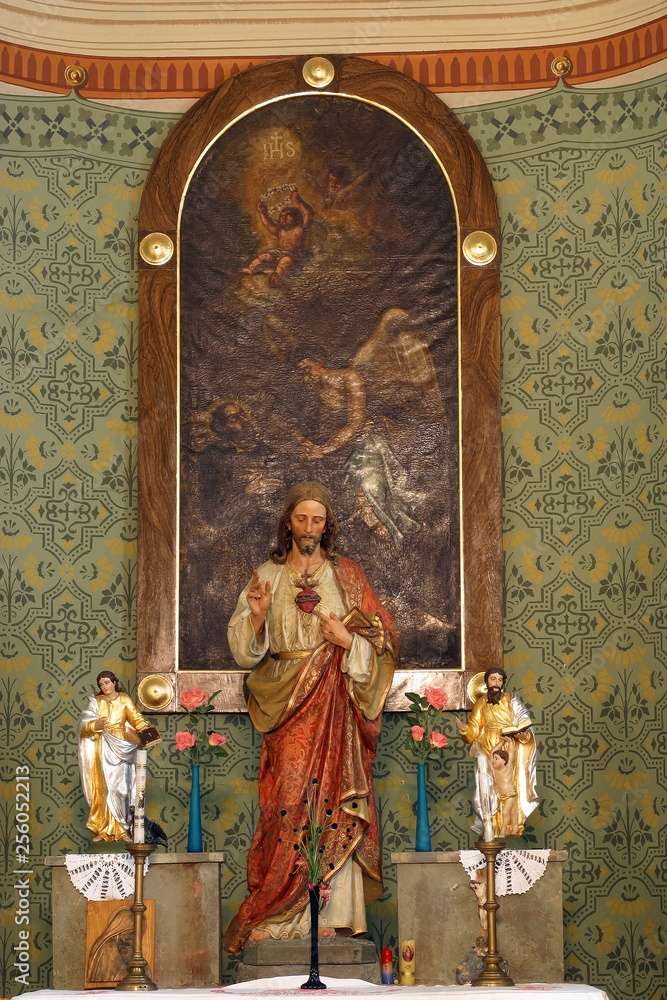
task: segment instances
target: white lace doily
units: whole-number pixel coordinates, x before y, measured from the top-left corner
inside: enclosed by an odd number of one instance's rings
[[[522,894],[528,891],[545,872],[551,849],[533,849],[531,850],[501,850],[497,856],[495,863],[495,890],[496,896],[511,894]],[[479,850],[461,850],[460,861],[466,872],[471,878],[478,869],[486,867],[486,860]]]
[[[119,900],[134,895],[135,873],[135,864],[131,855],[126,852],[91,855],[79,855],[69,854],[65,856],[65,864],[73,886],[88,900]],[[144,864],[144,877],[148,870],[149,860],[147,857]]]

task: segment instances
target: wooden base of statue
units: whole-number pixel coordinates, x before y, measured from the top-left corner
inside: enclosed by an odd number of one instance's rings
[[[501,969],[503,960],[497,948],[496,921],[496,912],[499,907],[495,895],[495,860],[497,855],[506,846],[504,841],[477,841],[475,847],[484,854],[486,861],[486,874],[487,900],[484,905],[488,918],[488,950],[484,958],[485,967],[476,979],[471,983],[471,987],[489,986],[498,987],[510,987],[515,985],[513,980]]]
[[[114,988],[119,991],[154,991],[158,989],[157,985],[152,981],[147,971],[147,963],[142,953],[143,915],[146,909],[143,899],[143,887],[144,863],[147,857],[156,849],[156,845],[129,843],[127,849],[134,859],[135,867],[135,884],[134,901],[130,908],[134,916],[133,941],[133,953],[129,963],[129,971],[125,978]]]

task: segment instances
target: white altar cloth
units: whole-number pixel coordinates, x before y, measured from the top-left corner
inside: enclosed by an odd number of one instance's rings
[[[461,1000],[466,994],[466,1000],[608,1000],[606,994],[597,988],[575,983],[553,984],[524,984],[509,988],[457,986],[380,986],[357,980],[322,978],[327,986],[326,994],[319,991],[302,991],[299,986],[308,978],[301,975],[260,980],[223,987],[200,989],[180,989],[160,990],[144,994],[152,1000],[220,1000],[225,995],[263,1000],[272,997],[291,997],[296,999],[316,995],[322,1000],[328,997],[366,998],[396,995],[402,1000]],[[32,997],[36,1000],[59,1000],[72,997],[94,997],[106,1000],[119,1000],[122,995],[112,989],[70,991],[43,990],[23,993],[22,998]]]

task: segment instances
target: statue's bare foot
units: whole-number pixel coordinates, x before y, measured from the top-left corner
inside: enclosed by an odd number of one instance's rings
[[[100,842],[104,839],[102,835],[97,835],[93,838],[93,842]]]
[[[246,274],[254,274],[253,270],[249,267],[242,267],[238,269],[239,273]]]
[[[122,840],[127,843],[129,843],[133,842],[133,838],[128,834],[126,833],[122,835]]]
[[[269,939],[271,936],[268,930],[260,929],[255,929],[250,932],[249,938],[249,942],[257,942]]]
[[[319,926],[318,931],[318,936],[322,938],[326,938],[335,937],[336,933],[335,927],[328,926],[324,925],[325,926]]]

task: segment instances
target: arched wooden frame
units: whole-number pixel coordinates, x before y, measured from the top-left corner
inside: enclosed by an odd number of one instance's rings
[[[469,681],[478,672],[503,665],[502,607],[499,254],[486,261],[483,245],[499,246],[497,205],[488,169],[467,130],[442,102],[422,86],[399,73],[360,58],[330,56],[336,74],[330,84],[316,92],[356,97],[389,111],[408,124],[439,158],[452,189],[458,220],[460,348],[460,455],[462,651],[465,670],[429,671],[398,670],[387,708],[407,709],[403,693],[433,684],[447,688],[450,708],[465,708]],[[240,672],[177,670],[178,540],[178,287],[179,210],[191,175],[203,153],[227,125],[271,99],[313,92],[302,72],[307,56],[265,64],[236,76],[202,98],[180,121],[165,141],[146,181],[139,217],[139,239],[159,232],[172,240],[176,252],[164,263],[139,262],[140,339],[139,372],[138,628],[137,675],[139,699],[146,710],[176,711],[181,690],[193,686],[222,691],[215,703],[217,711],[245,710]]]

